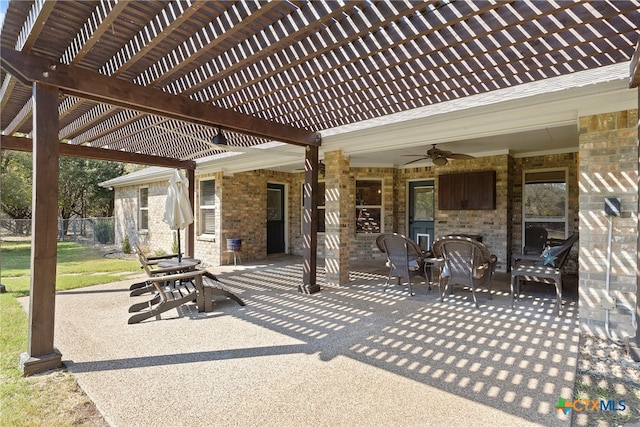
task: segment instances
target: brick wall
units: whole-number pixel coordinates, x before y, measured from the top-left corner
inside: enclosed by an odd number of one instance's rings
[[[300,198],[300,193],[296,191],[296,186],[291,185],[292,179],[298,174],[291,174],[274,171],[262,170],[242,173],[237,173],[232,176],[225,176],[216,181],[216,196],[220,196],[220,221],[217,244],[218,249],[222,255],[222,262],[226,262],[226,239],[233,238],[242,238],[242,248],[241,255],[243,260],[257,260],[267,258],[266,226],[267,210],[267,183],[273,183],[284,184],[286,196],[285,207],[289,228],[287,233],[290,238],[292,225],[296,216],[300,216],[300,210],[292,206],[294,198]]]
[[[355,183],[349,173],[349,159],[342,155],[341,151],[326,152],[324,158],[326,171],[325,186],[326,184],[325,203],[327,214],[325,220],[326,228],[324,244],[326,283],[335,286],[347,284],[349,271],[349,255],[351,251],[351,239],[354,232],[353,217],[355,198],[353,187]]]
[[[385,259],[384,255],[380,252],[375,243],[378,234],[359,233],[355,233],[355,220],[356,180],[377,179],[382,179],[382,229],[384,233],[391,233],[396,232],[396,226],[398,215],[398,210],[397,195],[395,189],[395,174],[393,168],[351,168],[349,171],[350,180],[349,185],[350,204],[347,211],[349,214],[347,218],[351,227],[351,233],[350,252],[349,259],[355,261],[376,259],[381,260]]]
[[[348,260],[384,259],[375,244],[376,234],[355,233],[354,223],[355,183],[357,179],[382,179],[383,203],[383,231],[406,234],[407,187],[410,180],[433,179],[437,190],[438,175],[466,171],[496,170],[496,210],[442,211],[437,209],[437,191],[436,196],[436,237],[453,233],[480,234],[489,248],[499,259],[498,271],[508,271],[510,249],[519,252],[521,247],[521,218],[522,170],[565,166],[569,171],[570,232],[577,228],[577,154],[562,154],[515,159],[507,155],[495,156],[463,161],[452,161],[446,166],[399,169],[387,168],[350,168],[348,158],[340,155],[331,161],[331,154],[326,154],[327,176],[321,177],[327,185],[340,187],[340,198],[333,201],[327,196],[327,208],[331,202],[339,208],[341,247],[348,248]],[[195,255],[211,265],[227,263],[226,238],[242,238],[242,259],[247,260],[266,258],[266,190],[268,182],[286,184],[288,229],[288,253],[302,255],[302,193],[303,173],[290,174],[272,171],[252,171],[226,176],[220,173],[196,175],[196,189],[202,179],[216,179],[216,233],[212,236],[200,236],[198,215],[199,195],[196,191],[195,211],[196,230]],[[171,232],[162,220],[166,182],[149,184],[149,212],[150,228],[145,234],[137,231],[137,186],[120,187],[117,191],[116,210],[119,244],[124,233],[128,233],[132,242],[137,241],[150,246],[152,250],[170,251],[173,240]],[[326,257],[325,235],[318,235],[318,257]]]
[[[134,243],[146,246],[154,253],[171,253],[174,239],[174,233],[166,223],[162,221],[165,209],[168,182],[162,181],[143,186],[148,188],[148,209],[149,215],[148,230],[138,230],[139,210],[138,193],[141,186],[130,186],[118,188],[114,206],[114,211],[116,218],[116,243],[121,249],[125,234],[127,235],[133,248]],[[185,240],[183,238],[183,249]],[[182,236],[184,237],[184,230]]]
[[[396,186],[398,213],[398,232],[405,233],[407,228],[406,220],[407,194],[406,188],[410,180],[423,179],[434,179],[436,191],[435,198],[435,238],[458,233],[480,235],[492,253],[498,257],[498,271],[505,271],[508,265],[507,258],[508,252],[507,248],[511,237],[511,226],[508,214],[511,208],[510,198],[511,184],[511,178],[510,165],[512,161],[511,156],[503,155],[466,160],[453,160],[444,166],[425,167],[404,169],[399,172],[399,179]],[[491,170],[496,171],[496,210],[438,210],[438,175],[462,172],[477,172]]]
[[[613,296],[620,305],[635,309],[637,286],[637,228],[638,114],[637,109],[618,112],[580,117],[580,156],[579,175],[580,201],[579,222],[580,236],[579,309],[582,329],[584,333],[605,337],[605,310],[601,307],[607,294]],[[621,197],[622,216],[613,220],[611,248],[612,252],[609,293],[606,290],[606,274],[609,222],[604,213],[604,197]],[[629,312],[623,308],[610,311],[609,327],[614,338],[634,335]]]

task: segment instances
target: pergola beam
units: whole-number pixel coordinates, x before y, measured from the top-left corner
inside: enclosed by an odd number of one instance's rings
[[[78,145],[60,143],[59,151],[60,156],[84,158],[96,160],[112,161],[135,164],[192,170],[196,169],[196,162],[192,160],[180,160],[171,158],[128,152]],[[31,139],[27,138],[2,135],[0,138],[0,149],[27,152],[33,152],[33,143]]]
[[[640,42],[639,42],[632,57],[630,61],[630,80],[629,87],[632,88],[640,86]]]
[[[60,88],[65,94],[156,115],[206,126],[217,127],[240,133],[301,146],[320,146],[320,137],[317,133],[273,122],[189,99],[178,95],[174,95],[152,88],[139,86],[127,81],[107,76],[81,68],[66,65],[44,58],[9,49],[4,49],[0,52],[1,66],[24,83],[39,82]]]

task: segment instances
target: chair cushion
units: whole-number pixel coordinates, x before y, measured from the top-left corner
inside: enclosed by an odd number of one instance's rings
[[[443,277],[449,277],[450,275],[450,273],[448,265],[445,262],[442,268],[441,275]]]
[[[408,264],[409,271],[410,270],[415,271],[420,270],[420,266],[417,260],[410,260]],[[391,266],[391,264],[388,260],[385,264],[385,266],[390,268]]]

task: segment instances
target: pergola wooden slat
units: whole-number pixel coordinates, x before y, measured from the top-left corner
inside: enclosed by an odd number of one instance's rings
[[[252,2],[226,5],[214,2],[159,2],[155,4],[131,5],[96,2],[93,10],[66,2],[55,3],[55,11],[83,24],[65,46],[55,46],[50,57],[138,83],[270,120],[316,131],[423,106],[629,59],[632,51],[618,46],[632,46],[637,38],[638,2],[574,2],[485,1],[469,2],[414,1],[380,2]],[[41,20],[50,15],[36,2],[28,13]],[[64,124],[70,128],[91,125],[79,116]],[[97,105],[85,99],[81,108],[85,113]],[[20,110],[27,104],[23,90],[10,104],[23,100]],[[3,116],[17,116],[13,106],[2,111]],[[84,44],[97,38],[102,41],[88,50]],[[267,140],[256,138],[244,142],[252,146]],[[200,158],[217,152],[197,149]],[[6,103],[14,89],[1,96]],[[24,124],[18,132],[30,133]],[[161,144],[148,144],[148,150]]]

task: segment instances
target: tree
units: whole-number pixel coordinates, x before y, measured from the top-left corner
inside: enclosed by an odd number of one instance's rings
[[[73,217],[99,217],[112,216],[114,208],[113,193],[109,190],[98,186],[98,183],[117,177],[124,173],[124,165],[119,163],[66,157],[62,157],[60,161],[59,184],[59,215],[62,219],[67,220]],[[64,233],[66,233],[66,226],[69,221],[64,221]]]
[[[84,217],[97,217],[112,216],[114,208],[112,191],[98,186],[98,183],[120,176],[124,173],[125,169],[124,165],[120,163],[67,157],[61,157],[59,169],[59,189],[58,198],[59,216],[65,220],[75,216]],[[3,212],[12,219],[29,219],[32,215],[32,154],[10,151],[3,151],[1,159],[2,186],[1,199]]]
[[[30,219],[32,212],[32,195],[31,191],[32,173],[32,157],[30,153],[17,152],[4,150],[1,155],[0,160],[1,192],[0,200],[2,212],[12,219]],[[9,227],[14,234],[22,234],[26,231],[24,222],[9,222],[3,221],[3,227]]]

